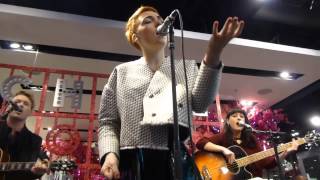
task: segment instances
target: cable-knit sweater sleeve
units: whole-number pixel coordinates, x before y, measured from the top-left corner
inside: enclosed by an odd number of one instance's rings
[[[99,120],[98,137],[98,141],[100,160],[106,153],[112,152],[119,156],[119,150],[120,124],[120,120],[118,115],[117,104],[116,89],[117,91],[117,70],[116,67],[108,79],[108,83],[105,86],[103,90],[100,103],[100,107],[98,120]]]
[[[223,64],[222,63],[218,69],[216,69],[212,68],[206,65],[202,62],[200,66],[200,67],[199,71],[196,65],[195,68],[195,74],[198,74],[197,75],[194,86],[192,90],[192,107],[193,111],[200,113],[206,111],[208,106],[212,103],[218,91],[220,83],[223,66]]]

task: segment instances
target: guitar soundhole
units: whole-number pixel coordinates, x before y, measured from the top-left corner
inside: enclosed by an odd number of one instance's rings
[[[238,172],[239,170],[238,164],[235,162],[231,163],[233,164],[227,164],[227,168],[228,168],[230,172],[234,173],[234,174]]]

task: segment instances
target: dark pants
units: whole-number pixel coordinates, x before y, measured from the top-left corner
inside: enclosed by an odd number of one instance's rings
[[[136,149],[132,150],[120,150],[120,162],[121,180],[172,180],[172,173],[170,160],[170,155],[169,151],[162,150],[140,149]]]
[[[121,150],[120,153],[120,168],[121,180],[173,180],[173,167],[172,154],[172,149],[173,131],[171,127],[169,129],[169,137],[168,142],[170,150],[161,150],[143,149]],[[201,179],[198,172],[195,167],[193,159],[189,155],[183,143],[180,144],[182,170],[183,168],[183,180],[188,180]],[[188,129],[184,128],[180,128],[180,139],[185,140],[188,134]]]

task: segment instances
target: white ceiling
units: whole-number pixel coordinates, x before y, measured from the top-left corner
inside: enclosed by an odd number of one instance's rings
[[[256,101],[259,105],[268,106],[275,104],[319,79],[320,75],[320,51],[287,46],[242,39],[237,38],[228,44],[222,56],[223,63],[228,66],[263,70],[278,71],[286,70],[290,72],[305,74],[304,76],[295,81],[289,81],[272,78],[228,74],[224,73],[221,83],[220,92],[222,99],[248,99]],[[126,54],[133,55],[139,55],[138,51],[128,45],[124,36],[124,22],[82,16],[28,8],[0,4],[0,39],[14,41],[87,50]],[[56,68],[80,71],[109,74],[118,63],[111,61],[48,54],[39,52],[37,56],[33,53],[5,50],[0,50],[0,63],[13,64],[31,66]],[[210,35],[201,33],[189,32],[185,32],[185,54],[187,58],[201,60]],[[176,31],[177,48],[176,53],[177,57],[180,57],[180,32]],[[262,89],[271,89],[272,93],[265,95],[260,95],[256,92]],[[0,83],[9,73],[0,68]],[[98,90],[101,90],[107,79],[99,79],[98,84]],[[50,81],[51,86],[55,85],[55,80],[53,77]],[[87,85],[86,89],[90,89],[90,83],[85,83]],[[41,84],[41,77],[38,77],[39,81],[37,84]],[[50,104],[46,106],[50,111]]]

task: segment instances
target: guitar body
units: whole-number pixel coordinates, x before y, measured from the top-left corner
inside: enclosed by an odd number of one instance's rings
[[[6,153],[0,148],[0,163],[3,162],[8,162],[10,160],[10,156]],[[5,173],[4,172],[0,172],[0,180],[5,180]]]
[[[252,174],[244,167],[239,168],[236,162],[232,164],[227,164],[225,158],[222,154],[218,153],[204,152],[199,152],[195,154],[195,162],[198,169],[204,180],[241,180],[248,179],[252,178]],[[236,146],[230,146],[228,149],[235,153],[236,159],[247,156],[246,152],[240,147],[235,145]]]
[[[235,162],[231,164],[226,163],[224,156],[222,154],[207,152],[199,152],[195,154],[194,160],[197,167],[200,173],[204,180],[243,180],[253,178],[252,174],[245,167],[250,164],[274,155],[275,153],[274,149],[270,148],[266,150],[252,154],[249,157],[247,154],[240,146],[234,145],[228,148],[235,154]],[[307,142],[320,142],[320,137],[319,133],[315,133],[314,131],[309,133],[303,138],[298,138],[296,142],[299,145],[304,144]],[[277,148],[279,153],[283,152],[291,146],[292,146],[292,142],[287,143],[279,145]]]

